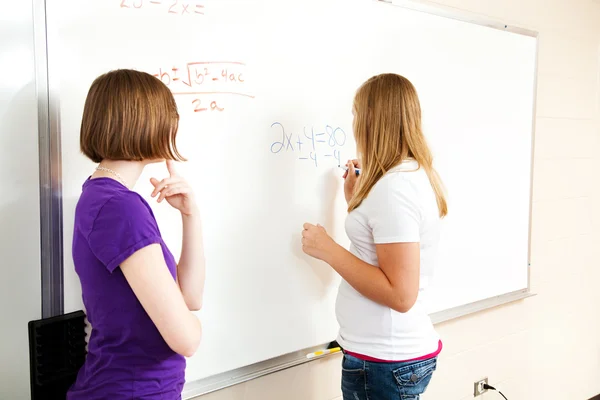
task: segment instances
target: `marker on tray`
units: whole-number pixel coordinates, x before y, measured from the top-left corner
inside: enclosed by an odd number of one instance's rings
[[[310,359],[321,356],[325,355],[330,354],[336,353],[341,351],[341,349],[340,347],[336,347],[334,348],[322,350],[315,352],[307,354],[306,358]]]

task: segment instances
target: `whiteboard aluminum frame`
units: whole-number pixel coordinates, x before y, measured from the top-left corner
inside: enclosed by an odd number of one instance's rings
[[[49,61],[46,0],[33,0],[34,40],[34,51],[38,110],[40,217],[41,285],[41,299],[42,319],[63,314],[64,310],[63,256],[62,180],[61,139],[59,124],[59,94],[51,79]]]
[[[201,396],[252,380],[261,377],[307,363],[321,360],[326,358],[339,356],[339,352],[324,356],[308,359],[307,354],[322,350],[327,347],[329,343],[290,353],[260,362],[236,369],[188,383],[184,387],[182,395],[182,400],[199,399]]]
[[[39,131],[40,139],[40,189],[42,276],[42,316],[47,317],[62,314],[64,308],[63,275],[62,164],[61,153],[61,139],[58,82],[51,72],[52,58],[49,54],[51,40],[48,40],[46,4],[45,0],[33,0],[34,6],[36,71],[38,94]],[[536,38],[536,44],[532,131],[530,190],[529,235],[527,281],[526,288],[435,313],[430,316],[435,324],[533,296],[530,290],[531,227],[533,182],[533,157],[535,137],[537,78],[539,42],[538,32],[504,23],[498,20],[472,13],[424,1],[398,0],[373,0],[391,5]],[[284,355],[188,383],[184,387],[182,400],[196,399],[203,395],[309,362],[318,362],[324,358],[336,357],[336,354],[307,360],[306,354],[323,348],[328,344],[324,344]]]

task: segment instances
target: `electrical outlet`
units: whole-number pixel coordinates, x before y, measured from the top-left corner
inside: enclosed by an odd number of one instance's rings
[[[478,381],[474,382],[474,397],[476,397],[481,395],[486,392],[487,392],[487,389],[484,389],[484,384],[488,384],[488,378],[486,377]]]

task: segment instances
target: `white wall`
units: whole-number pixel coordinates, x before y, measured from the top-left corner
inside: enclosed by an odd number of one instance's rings
[[[29,399],[29,367],[27,321],[40,318],[41,313],[40,292],[39,182],[38,174],[37,106],[34,76],[32,7],[29,1],[0,0],[0,173],[2,185],[0,200],[0,387],[0,399]]]
[[[600,0],[439,0],[439,4],[504,20],[508,23],[534,29],[540,32],[540,40],[532,243],[532,289],[536,297],[438,325],[445,344],[438,368],[425,399],[463,400],[472,399],[473,382],[485,376],[511,400],[585,400],[600,393],[600,124],[599,112]],[[340,357],[333,357],[274,374],[205,396],[201,400],[332,400],[340,397]],[[499,394],[490,392],[481,399],[500,399]]]

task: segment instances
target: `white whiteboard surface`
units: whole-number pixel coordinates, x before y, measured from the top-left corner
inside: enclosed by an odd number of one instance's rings
[[[398,72],[413,81],[421,97],[425,132],[436,158],[436,165],[448,189],[450,213],[444,224],[435,290],[431,297],[431,313],[438,312],[528,288],[528,251],[536,38],[414,11],[368,0],[312,0],[301,2],[274,0],[147,1],[143,0],[95,1],[80,3],[48,3],[50,85],[59,89],[63,174],[65,266],[65,312],[82,308],[80,288],[70,256],[74,208],[83,182],[92,172],[94,165],[79,154],[78,134],[85,96],[94,77],[114,68],[135,68],[160,75],[176,95],[181,116],[178,147],[191,160],[180,168],[195,188],[203,213],[207,262],[205,305],[201,315],[205,335],[198,354],[188,361],[187,379],[192,382],[333,340],[338,332],[333,307],[339,279],[328,267],[301,254],[298,236],[303,222],[321,222],[340,243],[349,244],[343,229],[345,208],[337,163],[355,155],[351,129],[353,92],[367,77],[384,72]],[[180,251],[180,225],[177,213],[162,205],[153,208],[167,242],[176,255]],[[148,198],[150,174],[165,174],[157,165],[142,178],[136,189]]]
[[[4,188],[0,201],[0,250],[2,273],[0,286],[0,399],[26,400],[30,398],[29,379],[29,354],[27,322],[41,318],[40,245],[40,220],[38,162],[38,120],[34,60],[34,28],[31,2],[19,2],[0,0],[0,169]]]

